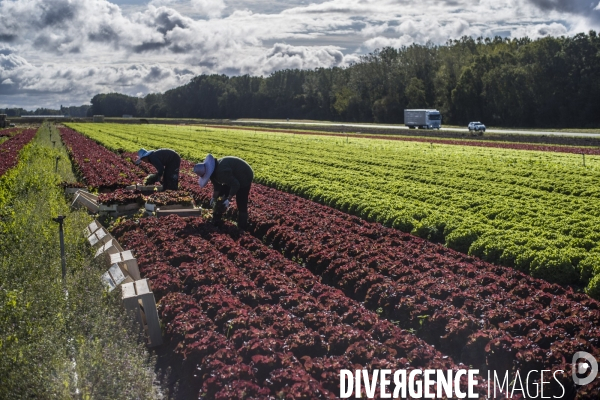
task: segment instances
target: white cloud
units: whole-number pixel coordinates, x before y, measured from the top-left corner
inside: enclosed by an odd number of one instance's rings
[[[117,91],[132,95],[162,91],[187,82],[196,74],[213,73],[266,75],[278,69],[344,66],[357,61],[360,55],[385,46],[399,47],[430,42],[438,44],[465,36],[538,37],[568,35],[600,27],[600,5],[585,0],[424,0],[417,2],[390,0],[307,0],[305,4],[290,0],[257,1],[251,0],[152,0],[147,4],[128,5],[126,11],[114,2],[132,3],[124,0],[0,0],[0,82],[13,82],[0,90],[0,106],[34,104],[36,96],[45,101],[69,98],[85,103],[95,94],[105,91]]]
[[[536,39],[548,36],[552,36],[556,37],[565,35],[568,33],[568,29],[565,25],[558,23],[553,23],[551,24],[540,24],[530,25],[519,27],[515,29],[511,32],[511,37],[515,38],[528,37],[535,40]]]
[[[0,53],[0,74],[2,70],[8,71],[17,69],[17,68],[29,65],[25,59],[15,54],[10,53],[5,55],[5,54]]]
[[[404,35],[398,38],[391,38],[380,36],[366,40],[363,44],[361,48],[364,52],[371,52],[376,49],[380,49],[384,47],[391,47],[398,48],[411,45],[415,41],[408,35]]]
[[[191,0],[192,8],[197,12],[208,17],[213,18],[220,17],[226,7],[224,0]]]
[[[278,70],[287,69],[313,69],[319,67],[330,67],[344,65],[344,55],[338,48],[331,46],[317,47],[297,46],[293,46],[281,43],[276,43],[268,52],[256,60],[261,67],[258,71],[253,67],[254,62],[243,67],[242,73],[258,72],[265,75]]]

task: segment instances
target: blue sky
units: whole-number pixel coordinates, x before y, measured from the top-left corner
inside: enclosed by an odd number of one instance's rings
[[[600,0],[423,0],[419,2],[404,0],[317,0],[311,1],[259,0],[0,0],[0,13],[3,22],[0,26],[0,107],[23,107],[28,109],[87,104],[96,93],[118,92],[138,96],[159,92],[187,83],[194,76],[205,73],[247,74],[267,76],[278,69],[347,66],[363,55],[385,46],[398,47],[418,43],[442,44],[465,35],[475,37],[483,36],[530,37],[572,35],[600,27]]]

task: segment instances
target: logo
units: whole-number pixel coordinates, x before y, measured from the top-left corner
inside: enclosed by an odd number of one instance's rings
[[[575,384],[581,386],[586,385],[592,382],[596,377],[598,373],[598,364],[595,358],[591,354],[581,351],[574,354],[572,360],[572,376]],[[580,378],[580,376],[585,376],[583,375],[589,374],[584,378]],[[581,362],[580,359],[584,359],[586,361]]]

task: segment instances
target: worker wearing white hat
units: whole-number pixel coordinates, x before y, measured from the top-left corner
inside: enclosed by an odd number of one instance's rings
[[[158,173],[149,175],[145,180],[145,184],[151,185],[162,180],[164,190],[178,190],[179,171],[181,159],[177,152],[171,149],[147,150],[142,148],[138,152],[138,158],[135,162],[136,166],[143,162],[150,162],[156,169]]]
[[[222,216],[222,210],[228,207],[234,196],[236,197],[236,203],[238,210],[238,227],[241,229],[247,229],[248,225],[248,199],[250,190],[254,175],[253,171],[249,164],[241,158],[229,156],[221,158],[217,160],[209,153],[204,161],[195,165],[193,170],[199,177],[199,185],[204,188],[210,179],[214,189],[211,201],[211,206],[215,206],[213,216],[213,220],[217,225],[220,221]]]

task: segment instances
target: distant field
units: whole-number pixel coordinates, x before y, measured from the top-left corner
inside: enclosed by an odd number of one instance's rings
[[[200,161],[209,152],[216,156],[235,155],[246,159],[253,166],[258,181],[276,188],[301,195],[350,213],[400,229],[498,264],[516,267],[535,276],[562,283],[587,284],[592,276],[600,273],[600,208],[600,156],[587,155],[583,166],[581,155],[546,152],[449,145],[400,141],[287,134],[190,126],[97,124],[68,124],[73,128],[111,148],[135,151],[141,147],[150,148],[170,147],[180,152],[185,159]],[[591,290],[595,290],[599,278],[592,282]]]
[[[349,130],[354,130],[359,127],[372,128],[379,128],[384,129],[388,127],[393,127],[397,129],[408,129],[403,123],[366,123],[325,121],[309,120],[287,120],[267,119],[263,120],[246,118],[243,118],[230,121],[232,122],[251,123],[255,122],[259,123],[279,125],[288,124],[297,126],[306,125],[343,126],[347,126]],[[600,128],[563,128],[559,129],[551,128],[531,128],[509,127],[502,127],[486,125],[488,130],[500,130],[504,131],[508,134],[515,131],[543,132],[586,133],[600,134]],[[463,130],[468,133],[467,125],[453,125],[443,124],[440,131],[449,130]],[[412,132],[428,132],[428,130],[419,130],[417,129]],[[486,132],[486,135],[490,135],[490,132]]]
[[[255,133],[258,131],[265,133],[274,133],[291,134],[296,135],[301,134],[321,136],[362,138],[421,142],[430,143],[476,146],[483,147],[511,148],[521,150],[540,150],[545,151],[568,152],[576,154],[593,154],[600,155],[600,150],[597,146],[587,145],[578,145],[568,144],[564,145],[531,143],[510,141],[509,137],[501,135],[495,135],[496,139],[503,138],[507,140],[484,140],[481,136],[476,137],[471,135],[469,137],[449,138],[431,136],[427,137],[414,135],[386,134],[351,132],[347,133],[294,129],[254,127],[250,126],[240,126],[214,125],[206,124],[204,128],[245,131],[246,132]]]

